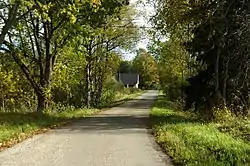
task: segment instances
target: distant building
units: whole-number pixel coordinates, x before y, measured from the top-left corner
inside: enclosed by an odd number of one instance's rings
[[[118,76],[118,80],[122,82],[124,85],[124,86],[129,87],[133,87],[138,88],[139,86],[139,74],[129,73],[119,73]]]

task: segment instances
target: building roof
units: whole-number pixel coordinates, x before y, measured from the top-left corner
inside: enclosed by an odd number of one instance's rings
[[[134,85],[138,83],[139,83],[139,74],[135,74],[123,73],[119,73],[119,79],[124,85],[128,85],[126,84],[130,85]]]

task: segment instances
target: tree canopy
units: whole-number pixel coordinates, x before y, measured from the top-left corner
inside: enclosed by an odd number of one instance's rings
[[[108,0],[102,1],[90,0],[78,1],[80,0],[48,1],[33,0],[29,1],[11,0],[0,2],[0,47],[1,51],[0,76],[1,100],[3,109],[14,105],[19,102],[21,106],[37,107],[38,112],[42,112],[46,109],[53,103],[62,103],[79,107],[86,105],[89,107],[98,105],[103,95],[105,80],[109,77],[115,76],[122,57],[117,50],[121,48],[128,49],[138,40],[138,30],[132,21],[135,14],[135,10],[129,6],[129,2],[125,0]]]
[[[137,72],[140,76],[140,86],[148,89],[156,87],[159,81],[157,64],[153,56],[149,54],[146,50],[142,49],[137,50],[137,54],[134,59],[133,61],[133,65]]]
[[[156,28],[155,30],[161,32],[161,34],[168,37],[168,42],[157,44],[159,48],[165,46],[165,53],[160,49],[156,50],[160,57],[160,61],[162,73],[173,72],[172,65],[165,66],[167,61],[173,65],[177,75],[171,74],[174,78],[164,77],[160,80],[166,87],[171,81],[180,78],[180,72],[182,69],[182,77],[187,81],[182,81],[181,86],[185,92],[186,98],[186,109],[194,108],[195,110],[205,112],[211,118],[215,107],[223,108],[226,107],[237,113],[249,114],[249,88],[248,84],[249,80],[248,67],[249,69],[248,42],[248,12],[249,3],[245,1],[233,1],[229,0],[211,1],[179,1],[169,0],[165,1],[159,0],[156,3],[156,13],[152,20]],[[175,57],[173,62],[169,56]],[[177,59],[180,59],[179,63]]]

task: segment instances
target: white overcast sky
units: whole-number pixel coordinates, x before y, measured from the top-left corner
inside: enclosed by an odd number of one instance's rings
[[[134,21],[134,23],[140,27],[146,27],[150,27],[150,24],[148,22],[148,20],[150,17],[154,12],[154,8],[150,5],[145,2],[148,0],[141,0],[142,3],[139,3],[140,0],[130,0],[130,4],[131,6],[135,6],[136,9],[138,14],[135,18]],[[149,41],[148,36],[147,38],[146,32],[147,28],[146,29],[142,29],[142,31],[144,30],[145,32],[142,37],[142,38],[137,44],[136,49],[142,48],[146,49]],[[126,60],[131,60],[135,57],[135,53],[131,52],[128,52],[122,51],[123,53],[123,58]]]

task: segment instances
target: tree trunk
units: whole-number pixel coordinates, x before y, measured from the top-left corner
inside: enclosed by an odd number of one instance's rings
[[[221,105],[220,104],[220,99],[219,84],[219,71],[220,55],[220,48],[218,48],[216,61],[215,68],[215,91],[214,102],[215,106]]]
[[[96,101],[98,104],[101,100],[102,92],[103,83],[101,82],[98,83],[98,88],[96,96]]]
[[[30,82],[31,86],[34,90],[36,94],[38,102],[37,110],[38,112],[42,112],[45,108],[45,96],[43,94],[43,88],[42,90],[36,82],[35,83],[35,79],[32,75],[30,71],[27,66],[23,63],[19,57],[17,52],[13,49],[13,52],[11,54],[14,60],[20,68],[29,82]]]
[[[37,95],[37,96],[38,101],[37,112],[42,114],[45,109],[46,109],[46,100],[44,95]]]
[[[228,71],[229,58],[228,57],[225,67],[225,71],[223,83],[223,94],[222,92],[223,98],[223,105],[226,106],[226,97],[227,85]]]
[[[1,31],[0,34],[0,47],[4,42],[5,37],[9,31],[12,27],[12,26],[16,24],[17,17],[20,3],[20,1],[18,1],[20,0],[16,1],[10,9],[9,9],[7,21],[6,21],[4,26],[3,26]]]
[[[85,92],[86,94],[85,99],[85,103],[88,109],[90,106],[91,95],[90,88],[90,64],[88,63],[86,67],[86,79],[85,77],[86,83]]]
[[[2,103],[2,110],[5,110],[5,104],[4,97],[3,93],[1,93]]]

